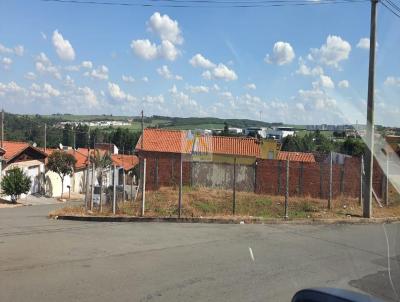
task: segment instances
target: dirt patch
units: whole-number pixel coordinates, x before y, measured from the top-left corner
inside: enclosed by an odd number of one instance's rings
[[[232,217],[233,199],[232,191],[206,188],[197,188],[183,187],[182,217]],[[357,199],[344,197],[332,201],[332,210],[327,209],[327,200],[318,199],[307,197],[289,197],[289,219],[323,219],[357,217],[361,217],[362,209]],[[279,218],[284,217],[284,196],[278,196],[262,195],[249,192],[236,192],[236,211],[235,216],[244,217]],[[158,190],[146,192],[146,216],[159,217],[176,217],[178,213],[178,189],[169,187],[163,187]],[[392,197],[389,207],[379,208],[374,202],[374,217],[400,217],[400,199]],[[139,216],[141,211],[141,196],[134,202],[119,202],[117,206],[117,215]],[[51,213],[52,216],[67,215],[99,215],[98,209],[88,212],[81,206],[69,206]],[[107,216],[112,215],[110,204],[104,206],[101,214]]]

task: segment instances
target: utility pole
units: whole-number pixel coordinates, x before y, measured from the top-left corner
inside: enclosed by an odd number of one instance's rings
[[[0,147],[3,148],[4,136],[4,109],[2,109],[1,116],[1,142]]]
[[[47,144],[47,125],[45,122],[44,127],[44,152],[46,152]]]
[[[374,149],[374,95],[375,79],[376,35],[376,19],[377,21],[376,13],[378,0],[371,0],[371,14],[370,37],[369,71],[368,84],[367,118],[366,133],[366,143],[367,147],[365,157],[365,189],[363,207],[363,218],[369,218],[372,216],[372,192],[373,188],[372,185],[373,171]]]

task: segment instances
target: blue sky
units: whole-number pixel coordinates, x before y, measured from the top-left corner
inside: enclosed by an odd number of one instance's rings
[[[107,114],[138,115],[143,108],[146,115],[197,116],[213,116],[225,118],[260,118],[265,121],[304,124],[327,123],[363,123],[365,119],[368,63],[369,4],[316,5],[303,7],[255,8],[183,8],[96,6],[18,0],[0,2],[0,102],[6,111],[18,113],[41,113]],[[400,20],[379,5],[376,92],[377,123],[399,126],[400,58],[398,47],[400,40]]]

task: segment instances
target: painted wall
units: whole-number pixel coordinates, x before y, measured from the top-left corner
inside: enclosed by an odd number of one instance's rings
[[[46,196],[53,197],[61,197],[61,188],[62,184],[61,179],[58,174],[52,171],[47,171],[45,174],[45,188]],[[68,195],[68,186],[70,186],[72,182],[72,177],[71,177],[67,175],[64,179],[63,190],[63,197],[67,197]],[[71,187],[71,191],[72,193],[72,189]]]

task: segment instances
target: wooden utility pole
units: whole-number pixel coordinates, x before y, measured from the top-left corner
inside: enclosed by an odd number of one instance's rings
[[[4,109],[2,109],[1,116],[1,142],[0,147],[3,148],[4,136]]]
[[[47,144],[47,125],[45,122],[44,127],[44,152],[46,152]]]
[[[369,218],[372,216],[372,197],[373,185],[372,181],[373,175],[374,146],[374,95],[375,79],[376,35],[376,22],[377,18],[376,13],[378,0],[371,0],[371,14],[370,37],[369,71],[368,82],[368,90],[367,113],[366,136],[366,143],[367,147],[365,157],[365,187],[363,207],[363,218]]]

